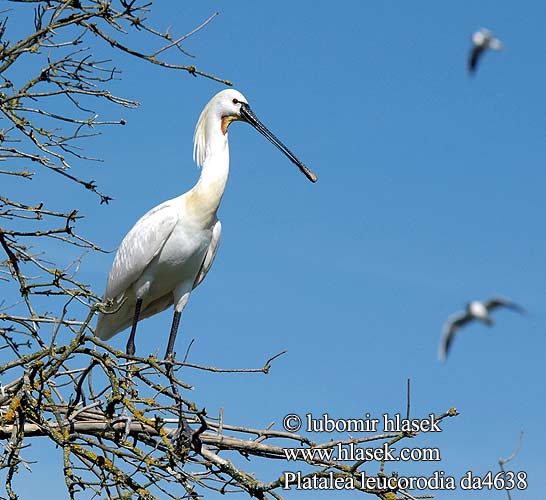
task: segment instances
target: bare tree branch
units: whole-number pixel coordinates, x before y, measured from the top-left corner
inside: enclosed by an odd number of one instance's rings
[[[322,442],[270,425],[247,427],[225,422],[222,409],[217,418],[208,415],[200,405],[197,390],[188,395],[193,388],[183,377],[192,369],[223,375],[242,372],[250,376],[267,375],[285,350],[268,358],[262,366],[251,368],[220,367],[190,362],[190,347],[180,363],[129,355],[94,337],[91,321],[96,312],[114,308],[77,276],[86,253],[105,251],[79,230],[84,215],[74,205],[57,209],[60,203],[45,191],[41,200],[20,198],[19,182],[36,182],[46,171],[54,173],[59,192],[84,187],[105,204],[113,199],[102,191],[85,168],[101,159],[88,150],[90,139],[126,122],[119,111],[138,107],[139,102],[113,93],[113,83],[122,76],[116,62],[125,53],[150,66],[180,71],[230,85],[228,81],[183,62],[190,55],[181,44],[210,24],[217,12],[179,37],[153,26],[147,18],[152,5],[144,0],[12,0],[12,4],[34,29],[18,40],[9,41],[10,11],[0,12],[0,175],[4,179],[0,202],[0,354],[0,438],[4,444],[0,459],[0,478],[9,499],[18,499],[14,478],[35,466],[26,456],[29,440],[40,439],[62,454],[62,472],[69,498],[200,498],[204,492],[244,492],[251,497],[280,499],[283,481],[275,471],[263,482],[251,473],[247,461],[265,460],[277,464],[305,467],[305,477],[329,475],[355,480],[356,489],[383,499],[415,498],[401,488],[370,489],[361,483],[361,474],[374,466],[364,459],[346,463],[313,452],[331,452],[335,447],[366,444],[378,446],[415,438],[418,433],[386,432],[354,437],[347,434]],[[184,421],[192,428],[192,442],[179,443],[178,429]],[[457,414],[453,409],[436,417],[439,421]],[[385,475],[386,462],[379,462],[376,473]],[[291,459],[286,452],[296,448],[302,453]],[[407,414],[410,410],[409,380]]]

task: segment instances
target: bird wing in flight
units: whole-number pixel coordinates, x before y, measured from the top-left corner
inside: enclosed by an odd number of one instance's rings
[[[439,358],[441,361],[445,361],[449,350],[458,329],[473,319],[471,315],[466,312],[461,312],[450,316],[446,322],[444,328],[439,350]]]
[[[206,253],[202,264],[194,283],[193,288],[195,288],[203,281],[212,265],[216,255],[219,246],[221,235],[221,224],[219,220],[218,220],[213,228],[211,241],[208,248]]]
[[[526,311],[522,306],[502,297],[495,297],[485,302],[484,301],[484,305],[487,309],[489,311],[502,307],[510,309],[525,315]]]
[[[473,47],[470,52],[468,60],[468,70],[470,74],[474,74],[477,68],[478,61],[481,55],[484,50],[484,47],[480,46],[473,46]]]
[[[489,43],[489,48],[493,49],[491,50],[499,51],[503,49],[503,43],[497,38],[492,38]]]
[[[162,249],[174,229],[178,219],[178,212],[172,208],[172,200],[168,200],[149,211],[140,219],[126,235],[117,251],[109,276],[104,298],[116,298],[125,292],[142,274],[153,259]]]

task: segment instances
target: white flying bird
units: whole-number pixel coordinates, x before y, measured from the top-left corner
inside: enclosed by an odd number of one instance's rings
[[[504,298],[496,297],[486,301],[473,301],[468,304],[465,311],[456,313],[449,317],[444,326],[443,333],[439,349],[439,360],[445,361],[450,347],[458,330],[470,322],[476,320],[480,320],[489,326],[493,325],[494,321],[490,314],[492,310],[503,307],[510,309],[523,314],[526,312],[524,308]]]
[[[217,212],[226,184],[229,168],[228,127],[231,122],[239,120],[249,123],[273,143],[312,181],[316,182],[316,176],[281,143],[257,118],[240,92],[228,88],[216,94],[204,108],[197,123],[194,138],[194,160],[202,168],[200,178],[194,187],[182,195],[158,205],[143,216],[126,235],[117,251],[107,283],[104,300],[113,299],[112,313],[100,313],[95,333],[100,339],[107,340],[132,325],[126,351],[131,355],[135,353],[134,339],[138,321],[156,314],[174,305],[174,315],[165,359],[171,359],[181,314],[193,289],[201,283],[210,269],[217,251],[221,234],[221,224],[217,217]]]
[[[484,28],[482,28],[472,35],[472,47],[469,54],[468,61],[468,70],[470,74],[475,74],[477,67],[477,65],[483,54],[488,48],[497,51],[501,50],[503,46],[502,42],[498,39],[494,37],[490,31]]]

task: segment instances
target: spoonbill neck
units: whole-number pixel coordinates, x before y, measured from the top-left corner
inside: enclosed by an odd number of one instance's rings
[[[215,119],[210,116],[200,131],[197,127],[195,141],[198,155],[196,158],[201,167],[201,174],[197,183],[188,194],[189,202],[195,214],[211,223],[216,220],[216,212],[223,196],[229,172],[229,150],[227,130],[223,130],[221,119]]]

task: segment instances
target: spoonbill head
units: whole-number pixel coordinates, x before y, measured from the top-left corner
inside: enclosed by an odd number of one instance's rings
[[[207,156],[207,149],[213,146],[213,141],[210,140],[219,124],[222,135],[226,136],[229,125],[234,121],[242,121],[247,122],[263,135],[291,160],[309,180],[316,183],[317,177],[261,122],[252,110],[243,94],[234,89],[226,89],[216,94],[203,109],[197,124],[194,137],[194,159],[198,165],[202,166]]]
[[[105,340],[132,326],[126,350],[131,356],[135,351],[134,340],[138,321],[156,314],[174,305],[174,315],[165,359],[171,359],[181,314],[189,299],[191,292],[203,281],[214,261],[221,237],[221,224],[217,217],[217,211],[223,195],[229,171],[228,127],[234,121],[248,122],[285,154],[313,183],[317,177],[274,135],[259,120],[251,109],[246,98],[240,92],[229,88],[216,94],[207,104],[199,117],[194,134],[194,159],[201,168],[200,178],[193,188],[182,195],[158,205],[143,216],[126,235],[118,249],[108,278],[104,299],[114,303],[112,310],[100,312],[95,332],[98,337]]]

